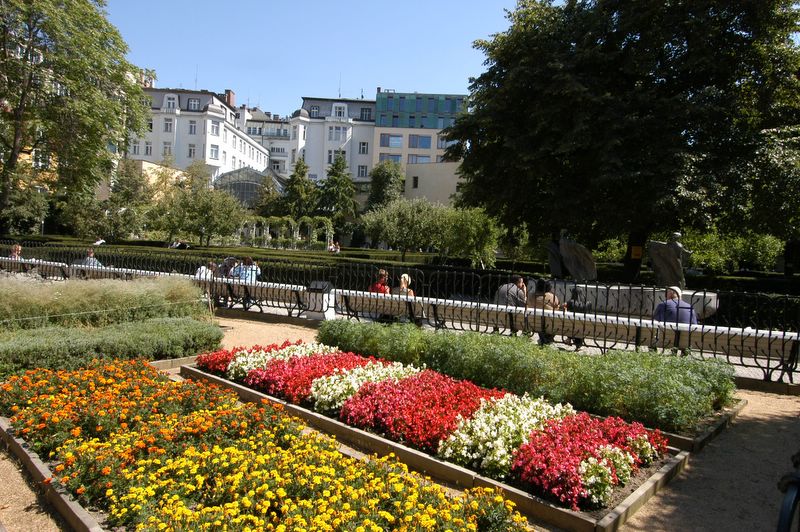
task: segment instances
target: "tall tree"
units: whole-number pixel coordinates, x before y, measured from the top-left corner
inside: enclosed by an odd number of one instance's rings
[[[318,196],[318,192],[316,184],[308,176],[308,166],[302,158],[297,160],[285,188],[283,200],[284,213],[297,220],[304,216],[311,216],[317,210]]]
[[[107,146],[126,147],[130,133],[142,130],[145,113],[141,89],[136,82],[138,70],[125,59],[127,47],[119,33],[106,19],[103,0],[1,0],[0,6],[0,146],[3,150],[0,165],[0,212],[5,211],[15,190],[19,187],[17,167],[23,154],[38,150],[53,154],[59,181],[53,185],[61,193],[86,193],[111,170],[113,154]],[[7,223],[0,217],[0,234],[7,231]]]
[[[391,160],[385,160],[377,164],[370,173],[371,182],[370,185],[370,191],[367,202],[366,209],[368,211],[381,207],[401,197],[404,177],[400,164]]]
[[[346,161],[341,155],[337,155],[327,172],[327,177],[321,186],[319,197],[319,209],[322,214],[330,218],[333,224],[335,233],[340,235],[345,232],[345,224],[354,218],[356,214],[357,204],[355,197],[355,187],[348,171]]]
[[[741,173],[741,163],[759,150],[765,128],[781,128],[798,122],[799,54],[790,34],[797,29],[798,12],[792,0],[702,0],[681,2],[604,0],[571,0],[559,5],[543,0],[521,0],[509,17],[510,29],[475,45],[486,54],[487,71],[471,82],[470,113],[460,117],[447,135],[458,142],[447,151],[450,159],[462,158],[461,171],[466,181],[460,202],[484,207],[510,228],[525,222],[533,230],[552,235],[563,227],[592,244],[606,236],[629,233],[627,260],[630,276],[638,272],[637,251],[652,232],[690,226],[703,227],[735,207],[743,191],[759,181],[760,171]]]

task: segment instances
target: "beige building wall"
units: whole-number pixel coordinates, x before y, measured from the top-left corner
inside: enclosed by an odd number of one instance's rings
[[[460,177],[456,174],[459,162],[442,162],[444,163],[412,164],[406,164],[405,197],[410,199],[417,198],[425,198],[432,202],[437,202],[446,205],[452,205],[452,197],[456,192]]]

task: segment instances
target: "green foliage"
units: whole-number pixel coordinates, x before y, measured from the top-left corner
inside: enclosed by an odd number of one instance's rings
[[[78,327],[85,326],[98,326],[157,317],[198,317],[206,314],[207,310],[202,303],[199,289],[185,279],[163,277],[154,279],[143,279],[132,281],[101,280],[93,281],[71,281],[60,283],[36,284],[9,278],[0,280],[0,330],[28,329],[53,325]]]
[[[458,379],[468,379],[481,386],[501,388],[519,394],[542,395],[554,402],[570,402],[575,408],[599,415],[614,415],[662,429],[692,433],[697,424],[716,409],[731,402],[734,389],[732,368],[723,362],[698,360],[654,353],[632,352],[610,352],[602,356],[588,356],[535,345],[526,337],[508,337],[475,333],[458,333],[424,331],[412,325],[361,324],[342,320],[323,322],[318,333],[318,341],[346,350],[428,367]]]
[[[800,53],[793,36],[798,24],[798,5],[790,0],[686,2],[643,1],[639,2],[553,2],[549,0],[523,0],[508,15],[510,27],[487,40],[476,41],[475,47],[486,54],[486,71],[471,82],[469,108],[445,134],[457,143],[447,150],[448,159],[462,161],[460,171],[465,180],[460,200],[468,205],[482,206],[508,228],[524,223],[546,235],[565,227],[580,240],[595,241],[622,234],[641,235],[683,227],[704,228],[721,218],[740,230],[755,220],[775,235],[797,234],[798,178],[795,134],[789,130],[798,122]],[[788,137],[782,144],[764,132],[772,130]]]
[[[717,274],[734,272],[745,265],[749,268],[768,272],[774,268],[777,260],[783,251],[783,242],[771,235],[749,233],[733,235],[725,235],[716,230],[711,230],[703,232],[688,231],[683,240],[685,247],[693,252],[690,261],[690,265],[702,268],[708,273]]]
[[[370,172],[370,191],[366,206],[367,211],[382,207],[402,197],[402,191],[404,179],[404,174],[399,163],[391,160],[380,161]]]
[[[609,238],[600,242],[592,252],[594,257],[597,262],[622,262],[626,253],[626,248],[627,244],[623,238],[618,237],[616,238]]]
[[[440,221],[440,232],[443,236],[441,247],[450,256],[468,258],[472,267],[490,268],[494,266],[496,259],[495,251],[497,247],[501,231],[495,222],[481,208],[461,209],[445,207],[443,210],[445,215]]]
[[[325,216],[331,219],[336,233],[341,234],[346,232],[346,224],[356,216],[357,203],[355,197],[355,187],[348,171],[345,159],[338,153],[332,164],[328,167],[327,176],[320,188],[318,206],[319,211]]]
[[[62,369],[70,370],[86,365],[92,358],[128,359],[141,358],[152,360],[180,358],[218,349],[223,336],[222,330],[215,325],[188,318],[156,318],[132,323],[123,323],[97,328],[51,327],[0,334],[0,380],[12,374],[35,368]]]
[[[11,233],[23,234],[39,232],[39,225],[48,213],[49,207],[44,184],[40,176],[36,174],[28,164],[20,164],[11,181],[16,184],[12,187],[8,208],[0,210],[0,227],[4,226],[8,228]]]
[[[119,33],[106,19],[103,2],[87,0],[46,0],[36,1],[10,0],[2,3],[0,22],[5,37],[0,42],[0,55],[3,59],[0,93],[3,119],[0,123],[0,143],[3,147],[0,175],[0,212],[7,212],[14,189],[18,188],[17,170],[23,150],[35,150],[50,156],[55,169],[55,189],[68,193],[89,192],[111,169],[114,155],[108,146],[126,147],[130,135],[142,130],[146,111],[141,88],[137,82],[138,69],[126,60],[127,47]],[[0,220],[0,233],[7,233],[6,218]]]
[[[316,185],[308,176],[308,166],[301,157],[295,164],[292,174],[290,175],[285,187],[283,201],[283,211],[276,213],[269,213],[272,215],[281,215],[286,214],[295,219],[313,215],[316,210],[319,199],[319,194]]]

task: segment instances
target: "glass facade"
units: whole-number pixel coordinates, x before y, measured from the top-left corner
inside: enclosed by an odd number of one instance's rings
[[[376,125],[380,127],[392,127],[440,129],[449,126],[454,122],[455,118],[464,108],[464,95],[429,94],[411,93],[397,93],[384,91],[376,94]]]

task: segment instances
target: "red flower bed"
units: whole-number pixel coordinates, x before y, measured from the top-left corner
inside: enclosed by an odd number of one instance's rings
[[[418,374],[398,381],[391,380],[375,383],[365,383],[357,394],[345,402],[340,413],[341,420],[349,425],[384,433],[388,438],[403,442],[427,452],[436,453],[440,440],[449,436],[458,425],[458,416],[470,417],[480,405],[481,398],[503,397],[505,392],[485,389],[466,381],[459,381],[430,370],[426,370]]]
[[[285,399],[295,404],[299,404],[310,396],[312,383],[314,379],[332,374],[337,369],[346,370],[365,365],[376,360],[372,357],[365,357],[351,353],[334,353],[292,358],[288,360],[275,360],[270,362],[266,368],[259,368],[250,371],[244,381],[245,384],[265,393]]]
[[[628,424],[621,419],[610,417],[603,420],[593,418],[584,412],[563,418],[548,420],[543,430],[532,432],[527,443],[523,444],[517,452],[511,472],[523,481],[537,488],[543,493],[552,496],[576,510],[587,496],[580,470],[580,463],[589,457],[600,458],[598,451],[601,446],[613,445],[632,455],[634,459],[634,469],[644,461],[637,451],[638,447],[634,442],[646,437],[653,449],[660,453],[666,451],[666,441],[658,431],[650,433],[639,423]],[[613,482],[617,482],[616,472],[612,467]]]
[[[230,363],[234,358],[236,350],[223,350],[225,349],[200,355],[196,358],[196,363],[199,369],[217,375],[224,376]]]

